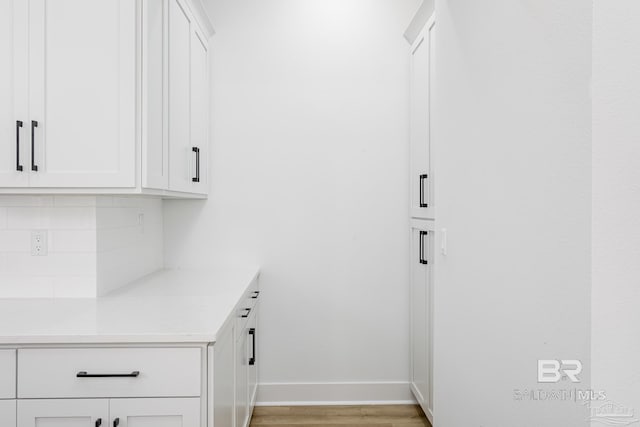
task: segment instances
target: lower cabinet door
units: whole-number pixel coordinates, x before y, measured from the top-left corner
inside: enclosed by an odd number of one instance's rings
[[[234,332],[233,321],[219,335],[217,340],[213,346],[213,378],[211,379],[213,383],[213,396],[210,396],[209,407],[213,407],[213,426],[232,427],[234,424],[234,402],[235,398],[234,391],[235,372],[234,367]]]
[[[107,399],[59,399],[39,400],[19,400],[17,404],[17,422],[18,427],[87,427],[106,426],[108,420],[109,402]]]
[[[248,387],[248,350],[249,330],[246,323],[242,331],[242,335],[237,339],[236,346],[236,380],[235,384],[236,390],[236,418],[235,427],[247,427],[249,414]]]
[[[413,220],[411,231],[411,252],[410,270],[411,288],[411,325],[410,344],[411,366],[410,379],[411,389],[417,401],[421,406],[430,420],[432,415],[432,318],[433,296],[432,284],[433,270],[434,236],[433,221]]]
[[[0,426],[5,427],[16,427],[16,400],[0,400]]]
[[[249,334],[248,350],[249,354],[248,379],[249,419],[256,401],[258,380],[258,360],[259,358],[257,345],[259,332],[258,327],[258,316],[259,312],[258,308],[259,304],[257,304],[252,312],[248,322]]]
[[[110,420],[108,426],[121,427],[200,427],[200,398],[132,398],[130,399],[110,399]]]

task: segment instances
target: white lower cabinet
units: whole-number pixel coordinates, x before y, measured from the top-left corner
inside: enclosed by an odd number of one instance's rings
[[[44,399],[40,400],[18,400],[17,413],[18,427],[98,427],[102,425],[107,425],[109,414],[109,401],[105,399]]]
[[[179,427],[200,426],[200,398],[174,398],[172,399],[114,399],[110,400],[110,421],[112,426],[119,427]]]
[[[146,427],[152,425],[156,427],[196,427],[200,425],[200,398],[158,398],[154,399],[54,399],[20,400],[17,407],[18,427],[97,427],[101,426],[126,427]]]
[[[434,239],[433,221],[413,220],[411,228],[411,265],[410,269],[411,289],[411,327],[410,344],[411,366],[410,379],[411,389],[417,401],[423,409],[428,418],[432,421],[433,413],[433,313],[433,267]]]
[[[0,400],[0,426],[16,426],[16,400]]]

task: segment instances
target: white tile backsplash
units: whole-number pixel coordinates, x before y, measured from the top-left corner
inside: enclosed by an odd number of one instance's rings
[[[162,267],[162,200],[153,198],[98,196],[0,196],[0,298],[21,297],[94,297],[114,289]],[[46,230],[48,234],[48,256],[31,256],[31,234],[32,230]],[[140,214],[144,214],[144,225],[139,224]]]

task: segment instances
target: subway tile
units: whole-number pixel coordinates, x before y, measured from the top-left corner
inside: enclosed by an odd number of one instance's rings
[[[27,230],[10,230],[6,229],[4,230],[0,230],[0,252],[30,252],[31,248],[31,232]]]
[[[66,276],[70,275],[79,276],[89,276],[95,274],[97,261],[95,253],[50,253],[46,256],[33,256],[29,253],[5,253],[5,261],[4,274],[31,276]]]
[[[53,196],[38,196],[16,195],[0,195],[0,206],[13,207],[44,207],[53,206]]]
[[[57,208],[49,207],[7,207],[7,228],[12,229],[95,229],[95,207],[61,207]]]
[[[0,298],[52,298],[54,295],[54,290],[52,278],[48,277],[40,277],[19,275],[6,275],[0,274]]]
[[[0,229],[2,229],[6,228],[7,224],[7,212],[6,208],[0,207]]]
[[[81,276],[77,277],[69,276],[63,277],[53,277],[53,293],[55,298],[92,298],[97,296],[96,293],[96,276]]]
[[[51,230],[49,233],[49,251],[54,253],[75,252],[80,252],[95,253],[97,249],[97,235],[96,230]]]
[[[95,207],[97,204],[97,196],[65,195],[55,196],[54,197],[54,206],[65,207]]]
[[[111,228],[133,227],[138,226],[138,217],[140,213],[144,213],[140,209],[136,208],[97,208],[97,222],[96,224],[98,229]]]
[[[50,227],[50,218],[47,212],[47,208],[39,207],[7,207],[7,228],[12,229],[20,229],[24,230],[35,229],[46,229]]]

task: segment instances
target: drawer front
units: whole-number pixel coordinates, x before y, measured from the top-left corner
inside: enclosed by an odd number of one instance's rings
[[[196,397],[201,395],[201,350],[197,348],[92,348],[88,349],[19,349],[18,354],[18,398],[24,398],[157,397]]]
[[[237,306],[236,311],[236,339],[238,339],[242,333],[241,331],[245,328],[247,322],[251,315],[256,309],[260,294],[258,286],[258,281],[254,280],[244,294]]]
[[[11,349],[7,350],[0,350],[0,399],[12,399],[16,397],[16,350]]]

